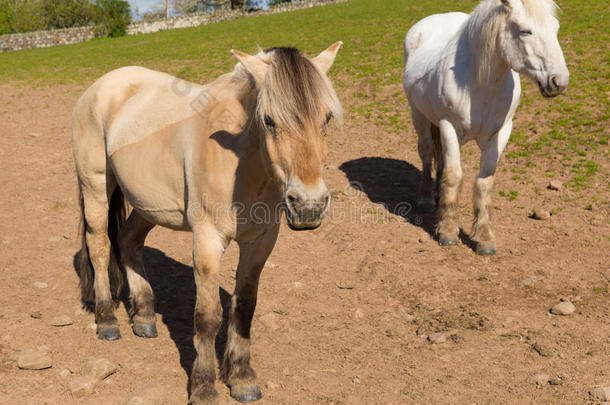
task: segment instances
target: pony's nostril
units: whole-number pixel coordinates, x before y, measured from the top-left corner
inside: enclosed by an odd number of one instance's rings
[[[286,197],[287,200],[289,204],[294,204],[297,200],[297,196],[293,193],[288,193]]]
[[[558,89],[560,87],[558,82],[558,78],[557,75],[552,75],[550,79],[551,87],[554,90]]]

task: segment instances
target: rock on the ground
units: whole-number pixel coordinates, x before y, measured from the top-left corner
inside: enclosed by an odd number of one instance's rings
[[[131,394],[127,403],[127,405],[163,405],[165,401],[165,393],[162,387],[157,385],[149,385],[140,388]]]
[[[92,376],[81,376],[73,379],[70,383],[70,392],[72,393],[73,397],[78,398],[88,396],[94,393],[95,388],[98,382],[96,378]]]
[[[51,325],[56,327],[67,326],[74,324],[72,320],[69,316],[65,315],[61,315],[56,317],[51,321]]]
[[[563,185],[561,181],[557,180],[551,180],[548,185],[547,188],[551,190],[559,191],[561,190]]]
[[[42,313],[39,311],[34,311],[30,313],[30,317],[34,319],[41,319],[42,317]]]
[[[354,313],[354,317],[358,319],[363,319],[364,317],[364,312],[360,309],[356,309]]]
[[[270,390],[277,390],[279,387],[279,385],[271,381],[267,381],[265,385],[266,388]]]
[[[39,350],[27,349],[20,352],[17,359],[17,364],[20,369],[37,370],[45,369],[52,367],[52,360],[51,356],[47,353]]]
[[[541,207],[538,207],[534,208],[531,214],[531,217],[537,220],[544,220],[549,219],[551,215],[549,211]]]
[[[42,282],[37,281],[33,283],[34,287],[38,288],[39,289],[44,289],[48,287],[48,284],[43,282]]]
[[[447,341],[447,337],[445,333],[441,332],[437,332],[439,333],[434,333],[430,334],[427,338],[430,343],[436,344],[443,343]]]
[[[544,345],[537,342],[531,346],[533,350],[543,357],[551,357],[552,355],[552,351],[545,345]]]
[[[602,386],[598,387],[593,387],[589,393],[594,400],[601,401],[610,401],[610,386]]]
[[[58,372],[59,376],[63,378],[67,378],[71,376],[71,371],[68,369],[63,369]]]
[[[569,315],[575,312],[575,307],[571,302],[566,300],[561,302],[557,304],[551,308],[551,313],[555,314],[556,315]]]
[[[98,380],[102,380],[109,376],[117,371],[117,366],[112,363],[108,360],[103,358],[91,358],[84,364],[81,370],[81,374],[84,376],[92,376]]]
[[[71,239],[71,235],[70,233],[66,233],[63,235],[64,239]]]
[[[548,384],[551,377],[547,374],[540,374],[534,376],[534,381],[535,379],[536,384],[542,386]]]

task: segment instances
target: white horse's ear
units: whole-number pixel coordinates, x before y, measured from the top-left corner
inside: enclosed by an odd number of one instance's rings
[[[501,0],[501,1],[505,8],[509,9],[510,10],[512,8],[510,0]]]
[[[257,85],[260,86],[264,81],[267,72],[269,67],[268,63],[260,58],[237,50],[231,50],[231,52],[242,64],[245,68],[253,77]]]
[[[318,67],[322,72],[327,73],[332,66],[339,50],[344,42],[340,41],[335,43],[328,48],[313,59],[312,58],[312,63]]]

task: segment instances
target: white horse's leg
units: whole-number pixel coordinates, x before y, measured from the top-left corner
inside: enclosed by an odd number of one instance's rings
[[[222,310],[219,293],[219,275],[220,261],[224,248],[223,244],[214,227],[209,224],[199,224],[193,231],[193,266],[196,289],[196,303],[194,315],[194,325],[195,331],[194,344],[197,354],[190,377],[191,391],[190,402],[194,405],[211,405],[217,403],[218,394],[214,386],[216,378],[216,361],[214,341],[222,320]]]
[[[221,378],[230,388],[230,395],[239,402],[252,402],[261,398],[262,394],[256,380],[256,374],[250,365],[250,331],[252,319],[256,307],[259,278],[265,263],[275,244],[280,227],[274,227],[256,241],[240,242],[240,260],[237,268],[236,285],[232,300],[224,359],[220,374]]]
[[[121,261],[126,271],[127,278],[130,292],[131,310],[132,319],[133,323],[132,328],[135,334],[141,337],[150,338],[157,336],[157,332],[154,305],[154,295],[151,287],[146,278],[145,270],[142,256],[145,239],[149,232],[153,229],[155,225],[147,221],[133,209],[127,221],[121,228],[118,238],[121,255]]]
[[[417,212],[428,213],[434,212],[436,204],[435,197],[435,188],[432,179],[431,172],[434,154],[434,144],[431,132],[431,122],[425,116],[415,109],[412,109],[412,119],[414,127],[418,135],[418,151],[422,164],[422,171],[416,203]]]
[[[456,130],[448,120],[444,119],[439,122],[440,135],[442,147],[442,156],[444,169],[442,175],[439,200],[437,231],[440,245],[456,245],[458,241],[459,229],[456,218],[457,204],[457,198],[462,179],[462,172],[460,158],[460,146]]]
[[[496,253],[495,238],[492,227],[491,210],[492,195],[494,183],[494,176],[498,161],[508,141],[512,128],[512,121],[503,126],[500,131],[490,138],[488,142],[484,145],[478,144],[482,151],[479,173],[475,182],[474,193],[474,221],[471,233],[471,238],[477,242],[476,248],[476,252],[481,255],[492,255]]]

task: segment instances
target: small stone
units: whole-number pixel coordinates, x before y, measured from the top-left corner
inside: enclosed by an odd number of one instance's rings
[[[65,233],[63,236],[64,239],[71,239],[71,234],[69,233]]]
[[[362,319],[364,318],[364,314],[362,310],[358,309],[356,309],[354,313],[354,317],[358,319]]]
[[[536,384],[542,386],[548,384],[550,377],[548,374],[540,374],[534,376],[534,381],[535,379]]]
[[[38,281],[33,283],[34,287],[35,287],[39,289],[44,289],[48,287],[48,284],[43,282],[38,282]]]
[[[532,349],[540,355],[540,356],[545,357],[551,357],[552,355],[552,351],[547,347],[537,342],[532,345]]]
[[[30,317],[34,319],[41,319],[42,317],[42,313],[39,311],[34,311],[30,313]]]
[[[280,327],[280,322],[279,315],[278,315],[274,313],[269,313],[260,317],[259,320],[265,327],[272,331],[277,331]]]
[[[280,389],[279,385],[271,381],[267,381],[265,384],[265,387],[270,390],[277,390],[279,387]]]
[[[97,330],[97,324],[93,322],[87,325],[87,328],[91,330]]]
[[[433,333],[429,335],[428,334],[427,340],[431,343],[436,344],[445,343],[447,340],[446,334],[442,332],[437,332],[439,333]]]
[[[290,373],[290,369],[288,367],[284,367],[282,370],[282,374],[283,376],[287,376],[291,375]]]
[[[59,376],[63,378],[67,378],[71,376],[72,373],[71,372],[69,369],[63,369],[59,371]]]
[[[359,376],[354,376],[352,379],[352,384],[360,384],[361,382],[361,380]]]
[[[558,180],[551,180],[547,187],[548,189],[556,191],[560,191],[562,188],[562,182]]]
[[[140,388],[133,392],[128,400],[127,405],[163,405],[165,402],[165,393],[162,387],[155,385],[149,385]]]
[[[49,242],[57,242],[61,240],[61,238],[57,236],[53,236],[48,239]]]
[[[298,282],[294,282],[293,284],[295,288],[302,288],[303,286],[303,284],[302,283],[297,281]]]
[[[418,241],[419,243],[423,244],[431,240],[431,238],[429,234],[427,233],[423,233],[419,236]]]
[[[554,376],[556,377],[551,377],[549,380],[549,384],[552,385],[562,385],[563,383],[563,381],[561,377],[559,376]]]
[[[546,220],[550,218],[550,212],[546,210],[541,207],[536,207],[538,208],[533,209],[531,216],[533,218],[537,220]]]
[[[52,361],[51,356],[47,353],[37,350],[27,349],[20,352],[18,356],[17,362],[20,369],[34,370],[39,370],[53,367],[52,366]]]
[[[575,309],[576,309],[574,305],[570,302],[568,301],[562,301],[551,308],[550,312],[553,314],[558,315],[563,315],[565,316],[574,313]]]
[[[95,387],[99,381],[95,377],[89,376],[81,376],[73,379],[70,383],[70,392],[72,393],[73,397],[78,398],[88,396],[94,393]]]
[[[72,319],[69,316],[65,315],[61,315],[56,317],[50,323],[52,326],[59,327],[72,325],[73,323]]]
[[[589,393],[591,397],[595,400],[603,402],[606,401],[610,401],[610,386],[602,386],[598,387],[593,387]]]
[[[278,267],[278,266],[270,261],[267,261],[265,264],[265,266],[270,268],[274,268]]]
[[[81,374],[84,376],[92,376],[98,380],[102,380],[109,376],[117,371],[117,366],[112,363],[108,360],[103,358],[91,358],[84,364],[81,370]]]
[[[527,278],[521,281],[521,285],[525,287],[533,287],[535,283],[534,279],[530,278]]]

